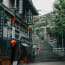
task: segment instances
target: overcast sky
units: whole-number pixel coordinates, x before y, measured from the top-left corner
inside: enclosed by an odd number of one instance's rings
[[[43,15],[52,11],[53,11],[53,4],[55,0],[32,0],[35,7],[41,15]]]

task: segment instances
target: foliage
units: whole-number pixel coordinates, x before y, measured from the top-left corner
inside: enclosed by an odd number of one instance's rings
[[[55,11],[56,9],[55,14],[55,19],[53,21],[55,24],[55,28],[51,31],[59,34],[64,33],[65,33],[65,0],[59,0],[59,3],[55,3],[54,5]]]
[[[41,27],[41,24],[39,23],[35,23],[34,25],[35,29],[37,27]]]
[[[54,4],[54,6],[56,9],[60,9],[59,5],[58,4]]]

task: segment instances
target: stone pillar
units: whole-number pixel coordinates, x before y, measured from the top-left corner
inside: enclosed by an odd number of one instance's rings
[[[19,0],[19,13],[22,13],[23,11],[23,0]]]
[[[46,27],[44,29],[44,40],[47,40],[47,36]]]

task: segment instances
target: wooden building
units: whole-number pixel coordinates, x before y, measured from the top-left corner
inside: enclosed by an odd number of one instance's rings
[[[28,55],[32,54],[32,50],[31,52],[32,49],[32,29],[34,16],[38,15],[38,14],[32,3],[32,1],[28,0],[8,0],[4,1],[6,0],[1,0],[0,3],[0,43],[1,41],[0,46],[0,58],[2,62],[2,58],[8,59],[7,58],[11,59],[12,54],[15,55],[14,59],[19,59],[21,54],[22,53],[25,52],[26,49],[27,55],[30,54]],[[12,52],[11,42],[10,44],[11,40],[15,40],[16,42],[15,47],[14,45],[15,49],[14,47],[15,54],[14,52]],[[21,48],[23,48],[23,52],[22,52]],[[18,54],[16,53],[21,52]],[[30,52],[28,52],[29,50]],[[16,20],[13,20],[14,19]],[[31,30],[28,30],[29,29]]]

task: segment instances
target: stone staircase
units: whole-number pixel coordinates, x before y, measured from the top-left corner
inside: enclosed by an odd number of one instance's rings
[[[56,61],[60,59],[61,59],[63,58],[53,53],[52,48],[50,45],[50,43],[49,45],[47,41],[41,41],[40,48],[39,56],[36,56],[35,61],[36,62],[49,61]]]

